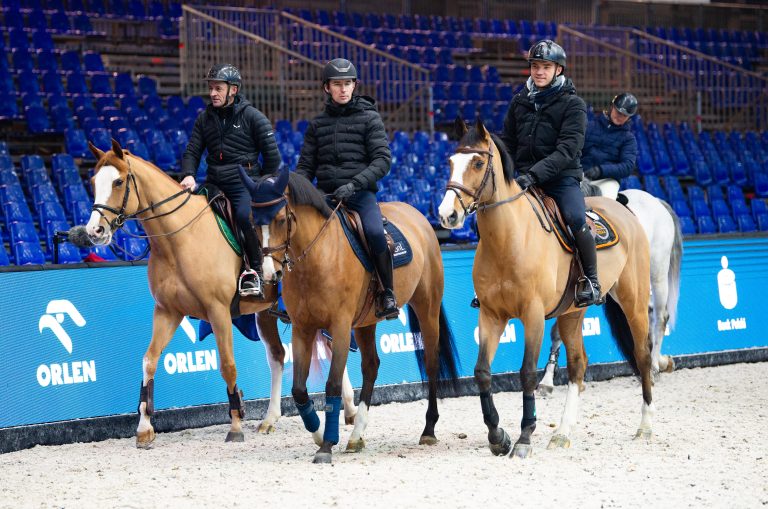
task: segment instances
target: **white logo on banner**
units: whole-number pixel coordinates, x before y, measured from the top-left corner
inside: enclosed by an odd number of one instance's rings
[[[584,317],[582,325],[582,334],[584,337],[589,336],[593,336],[600,335],[601,331],[600,325],[600,321],[598,317]]]
[[[37,367],[37,381],[43,388],[52,385],[63,385],[83,383],[96,381],[96,374],[95,361],[76,361],[69,363],[59,363],[43,364]],[[53,300],[48,303],[45,314],[40,317],[38,324],[40,334],[47,330],[51,331],[70,355],[73,351],[73,341],[62,325],[66,317],[70,318],[73,323],[79,327],[86,326],[86,321],[74,305],[69,300]]]
[[[217,353],[215,349],[209,350],[201,350],[182,352],[169,352],[163,358],[163,366],[168,374],[186,373],[206,371],[214,371],[218,369],[218,362]],[[188,317],[184,316],[179,326],[191,343],[195,344],[197,341],[197,334],[194,325],[190,322]]]
[[[727,256],[722,256],[721,261],[721,269],[717,275],[718,292],[721,305],[728,310],[734,309],[738,303],[738,295],[736,283],[736,277],[734,271],[728,268],[729,262]],[[747,329],[746,317],[738,317],[736,318],[727,318],[724,320],[717,320],[717,327],[718,331],[725,331]]]
[[[516,342],[516,336],[514,324],[510,320],[507,324],[504,331],[500,337],[499,343],[509,343]],[[474,328],[474,337],[475,343],[479,345],[479,326]]]

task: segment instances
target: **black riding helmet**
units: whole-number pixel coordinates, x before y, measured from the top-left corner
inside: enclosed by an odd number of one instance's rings
[[[227,63],[212,65],[204,79],[206,82],[214,81],[218,81],[227,83],[227,89],[226,94],[229,98],[230,88],[232,86],[238,86],[238,92],[242,82],[242,79],[239,70],[234,65]]]
[[[625,92],[615,96],[611,103],[618,112],[626,116],[631,117],[637,113],[638,105],[638,100],[633,94]]]
[[[358,80],[357,73],[355,66],[348,60],[343,58],[337,58],[328,62],[323,69],[323,84],[329,83],[328,81],[336,79],[344,80],[349,79],[356,81]]]
[[[553,41],[548,39],[537,42],[529,50],[527,60],[529,64],[533,61],[551,61],[565,68],[566,66],[566,54],[562,47]]]

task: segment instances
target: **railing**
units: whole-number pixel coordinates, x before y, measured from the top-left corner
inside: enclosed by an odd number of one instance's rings
[[[574,81],[581,96],[596,107],[607,105],[614,94],[628,90],[639,97],[641,113],[645,119],[661,122],[673,122],[686,121],[703,129],[765,129],[768,125],[765,95],[768,79],[712,57],[635,29],[612,27],[586,27],[576,28],[559,25],[558,38],[568,54],[568,74]]]
[[[322,89],[321,71],[326,61],[339,57],[347,58],[356,65],[361,81],[357,92],[373,96],[388,130],[416,130],[433,131],[432,92],[429,71],[347,37],[284,12],[269,10],[217,7],[185,7],[180,29],[182,90],[187,95],[202,95],[208,92],[203,77],[213,62],[230,62],[237,66],[243,76],[243,94],[273,121],[284,119],[294,121],[311,118],[321,110],[325,95]]]

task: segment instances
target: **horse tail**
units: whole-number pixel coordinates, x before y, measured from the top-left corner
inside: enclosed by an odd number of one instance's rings
[[[678,216],[672,208],[667,202],[660,200],[662,204],[667,210],[672,218],[674,223],[674,240],[672,250],[670,256],[670,263],[668,275],[668,289],[667,310],[669,317],[668,323],[671,331],[674,328],[677,316],[677,307],[679,298],[680,280],[681,261],[683,252],[683,245],[681,224]]]
[[[460,375],[460,370],[454,337],[443,306],[441,302],[439,321],[439,380],[441,388],[452,389],[456,388],[455,383]],[[424,357],[424,348],[415,350],[416,357],[422,381],[427,381],[426,365]],[[420,324],[418,318],[410,305],[407,307],[410,327],[413,334],[421,334]]]
[[[636,376],[640,374],[634,354],[634,342],[632,333],[625,314],[617,302],[608,294],[606,297],[604,313],[609,324],[612,335],[622,355],[629,364]]]

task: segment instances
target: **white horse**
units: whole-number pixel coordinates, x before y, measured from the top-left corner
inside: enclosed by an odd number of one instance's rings
[[[670,355],[661,356],[661,346],[668,326],[671,331],[676,323],[680,280],[680,270],[682,254],[682,233],[678,216],[667,203],[642,190],[631,189],[620,192],[628,199],[627,207],[636,215],[648,237],[650,246],[651,286],[652,297],[649,312],[650,335],[652,340],[652,369],[655,377],[661,372],[673,372],[675,365]],[[554,326],[550,329],[552,344],[544,375],[538,386],[538,395],[545,396],[552,393],[554,384],[554,372],[557,365],[561,341],[558,332],[558,327]],[[582,189],[586,196],[601,196],[600,188],[583,180]]]

